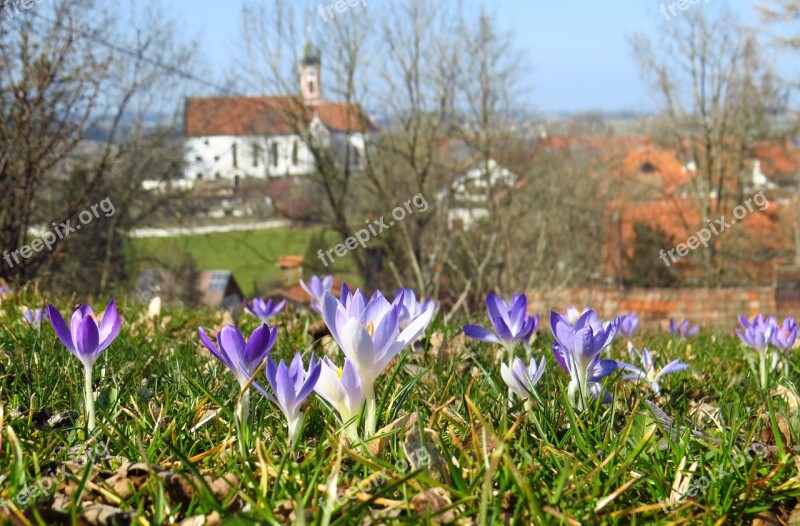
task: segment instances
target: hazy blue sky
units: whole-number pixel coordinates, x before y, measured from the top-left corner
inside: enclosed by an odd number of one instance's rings
[[[659,25],[665,23],[664,16],[659,13],[660,0],[469,0],[472,4],[483,7],[496,15],[501,27],[513,33],[517,47],[525,54],[530,67],[524,72],[523,81],[530,89],[526,97],[531,107],[544,112],[592,109],[649,111],[653,105],[632,58],[627,39],[634,32],[655,33]],[[209,71],[226,71],[232,54],[236,52],[241,16],[241,0],[172,0],[166,12],[185,21],[187,34],[196,36],[200,44],[198,60],[207,64]],[[712,9],[726,4],[740,16],[743,22],[759,25],[753,0],[700,0],[697,4],[690,4],[689,9]],[[389,0],[368,0],[369,9],[390,9]],[[794,59],[781,61],[784,70],[792,69],[800,60]],[[315,30],[324,30],[324,24],[320,23]]]

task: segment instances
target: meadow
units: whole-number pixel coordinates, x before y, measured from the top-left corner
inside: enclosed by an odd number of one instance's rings
[[[259,230],[202,234],[157,238],[140,238],[132,239],[127,260],[133,262],[136,268],[147,268],[155,263],[171,262],[175,263],[180,254],[189,254],[197,262],[202,262],[202,270],[226,269],[231,271],[246,296],[253,295],[256,283],[268,276],[273,276],[278,273],[277,264],[280,257],[291,254],[304,255],[314,235],[322,235],[326,246],[334,246],[338,241],[336,233],[308,228],[272,228]],[[335,261],[327,271],[346,276],[350,270],[346,258]]]
[[[375,383],[377,432],[365,440],[351,440],[330,405],[313,393],[302,405],[306,420],[293,446],[282,411],[253,388],[250,392],[250,441],[235,424],[240,388],[230,371],[198,340],[198,326],[213,334],[232,322],[248,337],[261,323],[246,313],[236,320],[214,311],[164,308],[157,316],[140,306],[119,301],[120,334],[95,362],[93,386],[98,424],[92,431],[86,426],[81,365],[61,343],[46,319],[38,327],[21,319],[20,306],[46,303],[29,289],[7,293],[0,306],[0,516],[8,524],[769,524],[792,523],[800,497],[797,356],[791,354],[788,375],[776,368],[764,390],[748,362],[755,355],[732,333],[703,331],[691,337],[638,330],[631,338],[636,348],[649,347],[658,368],[678,358],[689,368],[660,378],[660,394],[654,394],[649,383],[626,381],[618,370],[601,380],[612,400],[592,399],[581,410],[568,398],[570,376],[555,362],[550,329],[541,325],[530,340],[530,355],[547,365],[528,402],[511,392],[501,376],[502,347],[465,338],[462,322],[488,326],[486,312],[476,312],[471,319],[445,324],[439,312],[417,340],[398,353]],[[307,329],[322,319],[318,313],[286,310],[267,321],[278,333],[270,358],[289,360],[299,349],[306,364],[312,353],[341,364],[343,352],[329,336],[314,338]],[[632,361],[625,338],[618,335],[605,351],[605,358]],[[66,318],[73,306],[54,301]],[[261,369],[252,377],[269,389]],[[524,345],[515,346],[515,355],[526,359]]]

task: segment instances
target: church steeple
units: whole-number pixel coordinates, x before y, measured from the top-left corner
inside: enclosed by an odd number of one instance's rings
[[[303,100],[305,104],[316,104],[322,101],[321,86],[321,62],[320,51],[309,41],[305,47],[299,70],[300,90]]]

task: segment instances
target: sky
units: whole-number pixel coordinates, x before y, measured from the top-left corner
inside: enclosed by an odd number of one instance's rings
[[[628,44],[628,37],[638,32],[656,36],[660,24],[669,23],[659,11],[660,3],[669,6],[672,0],[466,0],[475,7],[480,6],[495,15],[501,29],[511,33],[515,45],[527,62],[520,80],[526,89],[522,99],[528,106],[541,113],[571,112],[589,110],[650,112],[656,107],[641,78]],[[185,22],[186,36],[196,39],[199,46],[197,60],[210,71],[227,71],[239,39],[242,0],[171,0],[166,12]],[[695,4],[689,3],[688,10],[727,6],[746,24],[758,25],[754,0],[700,0]],[[781,57],[769,58],[778,61],[784,72],[800,70],[800,57]],[[368,9],[391,9],[390,0],[368,0]],[[326,5],[333,0],[319,0]]]

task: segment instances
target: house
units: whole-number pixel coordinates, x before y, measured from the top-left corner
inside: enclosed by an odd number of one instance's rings
[[[197,287],[201,294],[201,303],[207,306],[223,309],[227,309],[241,305],[244,296],[238,284],[229,270],[207,270],[200,272],[197,281]]]
[[[505,167],[501,166],[494,160],[475,159],[464,165],[453,180],[450,186],[451,205],[448,210],[448,230],[467,230],[476,222],[489,216],[488,200],[497,195],[499,191],[513,188],[517,180],[517,176]]]
[[[489,216],[489,200],[514,187],[518,179],[517,175],[493,159],[486,160],[481,154],[471,148],[461,139],[448,139],[439,146],[437,153],[444,166],[452,166],[452,176],[447,187],[440,190],[439,199],[448,201],[447,214],[448,230],[468,230],[476,222]]]
[[[303,271],[304,255],[284,255],[279,258],[278,262],[278,266],[281,271],[281,278],[283,286],[288,286],[296,284],[302,279]]]
[[[615,168],[610,182],[616,195],[606,201],[602,249],[602,273],[610,283],[622,275],[632,280],[648,269],[648,280],[657,274],[666,279],[680,278],[689,283],[700,283],[702,279],[702,245],[689,256],[674,260],[663,255],[705,229],[710,232],[708,242],[723,251],[719,257],[727,262],[736,261],[736,270],[741,278],[762,282],[772,279],[773,263],[767,261],[791,243],[781,226],[783,209],[774,202],[775,192],[769,194],[769,207],[762,210],[756,207],[746,213],[746,219],[737,224],[730,209],[742,203],[735,201],[739,182],[731,177],[728,183],[728,209],[711,217],[702,217],[703,204],[692,187],[692,179],[697,176],[697,164],[691,161],[683,165],[676,152],[648,145],[632,149],[624,154]],[[743,200],[768,182],[761,172],[761,166],[766,165],[777,174],[787,170],[789,163],[765,148],[761,149],[752,161],[752,188],[745,188]],[[715,211],[719,201],[715,190],[709,193],[709,205]],[[720,226],[716,219],[726,223],[719,235],[710,225]]]
[[[351,169],[360,169],[363,164],[365,148],[371,133],[376,132],[377,128],[355,103],[327,102],[323,97],[321,78],[321,60],[319,51],[310,44],[306,46],[299,69],[299,95],[273,96],[238,96],[187,98],[185,104],[185,150],[184,179],[189,181],[208,180],[227,180],[237,184],[244,177],[266,178],[307,175],[313,173],[316,165],[311,146],[330,151],[336,163],[349,163]]]
[[[143,269],[137,277],[132,295],[135,300],[145,303],[149,302],[155,297],[160,297],[167,301],[183,301],[191,303],[197,302],[208,307],[226,309],[240,305],[244,296],[238,284],[229,270],[211,270],[201,271],[195,275],[186,275],[187,281],[175,273],[167,270]],[[189,285],[194,281],[194,289]]]
[[[299,281],[295,282],[269,292],[267,296],[272,299],[278,301],[286,299],[289,304],[298,307],[309,308],[312,299],[299,283]],[[338,277],[334,277],[331,293],[338,298],[344,281]]]

